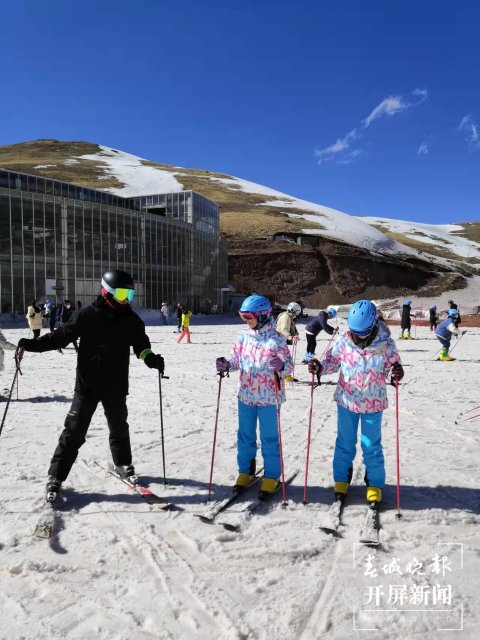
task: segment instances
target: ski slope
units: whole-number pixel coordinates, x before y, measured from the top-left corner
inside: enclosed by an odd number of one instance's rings
[[[248,520],[242,519],[238,502],[221,519],[243,525],[239,534],[200,522],[193,514],[202,509],[207,493],[217,389],[215,357],[227,354],[241,323],[236,318],[192,318],[192,345],[177,345],[172,327],[147,326],[155,350],[164,354],[169,380],[162,381],[168,485],[163,487],[157,377],[133,357],[128,405],[134,460],[138,472],[153,491],[176,503],[183,511],[157,512],[117,480],[88,467],[79,460],[109,460],[108,432],[101,408],[97,410],[79,458],[65,484],[56,536],[50,540],[33,539],[31,533],[39,517],[47,468],[72,399],[76,356],[74,350],[25,355],[18,387],[0,441],[0,456],[3,480],[0,489],[0,635],[1,639],[190,640],[294,640],[370,638],[477,638],[480,625],[480,552],[479,548],[480,498],[478,487],[479,420],[454,425],[458,412],[479,405],[480,329],[472,329],[457,343],[454,363],[440,363],[432,359],[439,345],[427,328],[418,327],[416,341],[398,341],[406,376],[400,391],[401,499],[402,520],[396,520],[394,388],[389,389],[390,407],[385,411],[383,436],[387,474],[380,547],[370,548],[356,544],[365,515],[363,467],[357,455],[350,497],[337,538],[319,531],[320,518],[331,502],[331,464],[336,428],[336,405],[331,401],[337,376],[327,376],[314,396],[308,506],[302,504],[310,392],[308,371],[300,364],[305,343],[302,326],[295,373],[301,382],[287,387],[287,402],[282,411],[282,432],[286,470],[301,469],[288,491],[289,507],[283,510],[278,499]],[[236,477],[236,372],[223,381],[214,480],[215,497],[224,496]],[[406,605],[404,613],[379,612],[379,608],[398,609],[400,604],[367,602],[369,594],[404,584],[409,593],[421,585],[433,587],[451,585],[451,605]],[[442,576],[427,570],[436,554],[449,560],[451,571]],[[15,371],[8,351],[0,389],[9,388]],[[8,340],[15,341],[29,333],[25,328],[3,329]],[[405,572],[416,560],[422,563],[426,576]],[[321,338],[316,352],[321,354],[328,342]],[[415,613],[421,608],[435,609],[434,613]]]

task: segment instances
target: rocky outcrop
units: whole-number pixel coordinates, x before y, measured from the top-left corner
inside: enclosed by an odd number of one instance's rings
[[[283,304],[300,297],[308,307],[318,308],[326,304],[349,302],[355,297],[380,298],[395,295],[405,295],[413,290],[424,295],[435,295],[446,289],[465,287],[467,282],[465,275],[437,265],[434,271],[427,262],[408,257],[402,260],[397,256],[392,257],[375,255],[353,246],[322,238],[317,247],[279,243],[258,240],[247,247],[236,247],[231,249],[229,255],[229,281],[237,291],[265,293]]]

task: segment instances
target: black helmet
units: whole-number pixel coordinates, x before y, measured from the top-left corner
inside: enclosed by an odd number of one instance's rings
[[[127,302],[129,303],[132,301],[134,289],[134,283],[132,277],[126,272],[122,270],[114,269],[103,273],[101,284],[101,294],[111,308],[124,309]],[[128,297],[126,291],[117,292],[118,294],[123,293],[123,298],[116,294],[117,289],[126,289],[130,290]]]
[[[116,269],[112,269],[104,273],[102,277],[102,286],[108,285],[105,288],[109,287],[113,289],[120,288],[125,288],[134,289],[134,282],[131,276],[125,271]]]

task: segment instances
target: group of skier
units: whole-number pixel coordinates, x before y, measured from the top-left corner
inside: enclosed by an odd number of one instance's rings
[[[438,359],[442,361],[453,361],[454,359],[449,353],[452,336],[458,338],[460,334],[458,326],[461,322],[461,318],[458,306],[453,300],[448,300],[448,309],[445,310],[446,318],[439,324],[440,319],[437,310],[437,306],[433,305],[429,310],[430,331],[434,332],[441,345],[440,353]],[[400,339],[412,339],[411,332],[411,318],[416,317],[411,308],[412,300],[407,300],[403,303],[402,310]],[[461,333],[464,335],[465,331]]]
[[[93,304],[81,309],[66,323],[53,332],[34,339],[22,338],[17,345],[20,360],[24,351],[41,352],[62,348],[79,339],[74,398],[50,464],[46,498],[53,502],[77,457],[79,449],[84,442],[93,415],[99,403],[103,404],[110,434],[109,441],[116,472],[134,483],[137,479],[132,460],[126,403],[130,350],[149,367],[164,373],[164,361],[161,355],[154,354],[142,320],[131,308],[134,292],[134,282],[129,274],[120,270],[110,270],[102,276],[100,295]],[[306,326],[307,350],[303,361],[312,377],[339,372],[334,399],[337,404],[337,432],[333,462],[334,496],[345,496],[351,480],[359,423],[367,489],[366,496],[369,503],[379,503],[385,483],[385,467],[381,439],[382,415],[388,404],[386,386],[388,382],[395,385],[404,377],[399,353],[380,312],[370,300],[359,300],[349,308],[346,331],[340,332],[327,322],[337,316],[334,309],[321,310]],[[255,480],[258,422],[264,467],[260,496],[267,496],[278,490],[282,464],[278,433],[279,409],[286,399],[284,382],[290,380],[294,366],[288,345],[295,345],[299,338],[295,320],[303,311],[295,301],[278,317],[275,329],[270,300],[254,293],[243,301],[239,314],[245,325],[239,333],[228,358],[223,356],[216,359],[216,370],[220,375],[239,370],[237,459],[238,475],[235,485],[237,492],[245,489]],[[435,329],[442,346],[441,360],[447,360],[451,336],[458,333],[459,314],[456,305],[449,310],[447,319]],[[321,360],[315,357],[316,339],[322,329],[332,337]],[[410,336],[411,301],[407,300],[403,306],[401,338]],[[182,307],[181,325],[184,331],[177,341],[185,337],[190,341],[188,328],[191,312]]]
[[[356,449],[358,424],[361,417],[361,442],[366,471],[367,501],[380,502],[385,480],[385,470],[381,439],[381,424],[383,411],[387,406],[386,382],[389,374],[398,382],[404,375],[398,352],[385,324],[377,318],[377,307],[369,300],[360,300],[352,305],[348,315],[348,330],[337,337],[321,361],[314,357],[314,343],[310,338],[308,370],[313,374],[341,372],[334,397],[338,405],[337,432],[333,466],[335,495],[343,495],[348,491]],[[258,420],[264,468],[264,476],[259,493],[264,496],[278,490],[281,464],[277,425],[279,407],[286,401],[283,382],[292,374],[293,362],[287,344],[287,338],[274,328],[270,301],[265,297],[253,294],[244,300],[239,313],[246,326],[241,330],[228,358],[219,356],[216,361],[217,372],[221,375],[239,369],[237,461],[239,473],[235,487],[244,490],[254,481],[256,453],[256,429]],[[336,332],[324,319],[334,315],[321,310],[322,327],[333,336]],[[320,331],[320,323],[308,323],[309,335],[316,337]],[[296,310],[292,303],[286,313],[294,314]],[[285,322],[282,318],[279,326],[284,328]]]

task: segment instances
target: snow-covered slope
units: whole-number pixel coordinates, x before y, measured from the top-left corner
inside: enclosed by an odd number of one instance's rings
[[[171,172],[155,167],[148,166],[142,163],[149,161],[137,156],[115,149],[99,145],[100,149],[99,153],[79,155],[80,159],[100,162],[98,166],[104,170],[106,178],[112,176],[125,186],[118,188],[111,188],[107,190],[124,197],[129,197],[182,191],[183,187],[175,178]]]
[[[428,251],[433,246],[437,246],[453,253],[460,257],[469,258],[480,258],[480,243],[468,239],[460,235],[464,230],[463,226],[452,224],[437,225],[375,217],[360,217],[357,219],[372,225],[378,225],[393,232],[400,233],[408,238],[417,242],[425,244],[425,251]]]
[[[283,511],[279,499],[245,522],[241,533],[232,533],[200,522],[193,514],[203,509],[207,494],[217,391],[214,357],[227,354],[240,325],[210,316],[206,325],[192,318],[192,345],[177,344],[171,327],[147,327],[155,349],[164,354],[169,379],[162,383],[168,486],[163,487],[157,377],[136,358],[132,358],[129,412],[135,468],[150,487],[185,510],[158,513],[114,479],[92,471],[77,460],[65,485],[56,538],[34,541],[30,533],[38,519],[46,472],[73,395],[76,355],[73,349],[24,356],[17,398],[15,393],[0,441],[1,484],[0,489],[0,638],[15,640],[341,640],[373,637],[392,640],[477,640],[480,623],[480,584],[478,458],[480,443],[479,420],[454,425],[458,413],[479,404],[478,386],[480,331],[472,328],[455,348],[456,362],[443,363],[432,360],[439,344],[424,326],[418,328],[418,340],[398,344],[407,375],[399,395],[402,520],[396,520],[394,387],[387,387],[390,404],[382,420],[387,474],[380,547],[372,549],[357,544],[366,509],[361,452],[357,453],[350,496],[337,539],[320,531],[320,517],[331,501],[331,467],[336,428],[336,408],[332,400],[337,375],[324,377],[313,397],[313,422],[307,507],[302,504],[310,395],[308,371],[300,365],[305,341],[300,342],[295,373],[301,382],[287,388],[287,401],[282,410],[282,432],[286,470],[299,468],[299,474],[288,491],[289,507]],[[223,381],[213,483],[215,497],[223,496],[236,478],[236,372]],[[101,406],[95,414],[79,459],[109,459],[108,430]],[[1,389],[9,387],[15,371],[11,353],[7,351]],[[450,587],[451,603],[443,605],[438,591],[435,604],[431,599],[435,586]],[[26,328],[4,329],[7,338],[15,342],[29,333]],[[221,520],[242,522],[239,503]],[[445,576],[435,570],[435,556],[450,563]],[[319,339],[318,353],[323,353],[328,339]]]

